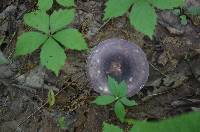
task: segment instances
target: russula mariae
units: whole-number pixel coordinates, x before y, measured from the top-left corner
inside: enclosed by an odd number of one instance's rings
[[[128,87],[128,96],[132,96],[140,91],[143,87],[146,82],[148,78],[149,72],[149,65],[145,54],[142,49],[133,43],[131,43],[125,40],[119,39],[110,39],[102,42],[97,46],[93,49],[89,57],[88,58],[88,72],[91,84],[95,91],[100,93],[103,94],[110,94],[107,83],[107,79],[109,75],[110,76],[119,82],[123,81],[123,80],[127,83]]]

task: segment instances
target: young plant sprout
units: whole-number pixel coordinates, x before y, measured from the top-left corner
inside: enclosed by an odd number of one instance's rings
[[[89,77],[91,81],[91,84],[95,91],[100,93],[106,95],[111,93],[108,87],[108,76],[110,76],[116,80],[118,82],[126,81],[125,82],[128,87],[128,95],[129,97],[134,95],[140,91],[142,89],[148,78],[149,72],[149,68],[148,61],[147,61],[145,53],[136,45],[125,40],[119,39],[110,39],[102,42],[95,48],[93,50],[91,54],[88,59],[88,71]]]
[[[111,93],[111,95],[105,95],[99,96],[92,102],[98,105],[108,105],[114,103],[114,111],[118,119],[122,122],[124,122],[126,113],[125,108],[125,106],[129,106],[128,107],[137,105],[137,104],[134,100],[130,100],[127,98],[127,94],[128,90],[126,83],[123,81],[119,83],[115,80],[109,76],[108,77],[108,84],[109,90]]]

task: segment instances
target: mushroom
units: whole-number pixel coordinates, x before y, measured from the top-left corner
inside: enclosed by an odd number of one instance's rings
[[[97,46],[93,49],[89,57],[88,58],[88,74],[91,84],[95,91],[100,93],[103,94],[111,94],[108,88],[107,79],[108,81],[108,76],[110,76],[119,82],[124,81],[125,81],[128,87],[128,95],[129,97],[134,95],[140,91],[141,90],[148,79],[149,73],[149,65],[145,54],[142,49],[135,44],[121,39],[109,39],[102,42]]]

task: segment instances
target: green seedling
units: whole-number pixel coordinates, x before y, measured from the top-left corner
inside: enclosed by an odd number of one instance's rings
[[[51,89],[49,89],[48,94],[48,101],[49,107],[52,107],[55,103],[55,95],[53,90]]]
[[[186,15],[182,15],[180,16],[181,24],[185,26],[186,24],[187,26],[188,21],[187,20],[187,16]]]
[[[54,0],[39,0],[38,3],[38,8],[40,9],[33,12],[25,14],[24,19],[25,24],[26,24],[34,29],[35,31],[23,33],[20,37],[19,35],[16,46],[16,56],[24,55],[29,54],[33,52],[37,49],[41,47],[40,58],[40,63],[47,68],[51,70],[57,75],[58,75],[60,70],[63,66],[67,57],[66,57],[64,48],[75,50],[84,50],[88,49],[87,45],[81,33],[76,29],[72,28],[67,28],[66,30],[65,26],[70,24],[74,19],[75,15],[75,11],[73,8],[67,9],[61,9],[57,11],[55,11],[50,15],[49,15],[45,12],[50,9],[52,7],[53,1]],[[57,2],[63,6],[65,6],[69,7],[74,6],[74,1],[72,0],[57,0]]]
[[[62,116],[58,118],[58,126],[62,129],[64,129],[66,127],[65,124],[65,117]]]
[[[157,22],[157,17],[155,9],[156,8],[163,10],[168,9],[172,9],[176,7],[182,6],[185,0],[107,0],[106,5],[104,16],[104,20],[113,18],[118,17],[124,15],[131,7],[131,10],[129,14],[129,17],[131,25],[137,30],[143,33],[148,36],[149,36],[152,40],[155,29]]]
[[[114,107],[114,111],[118,119],[122,122],[124,122],[125,118],[125,114],[126,114],[125,110],[125,106],[134,106],[138,104],[133,100],[129,100],[127,97],[127,95],[128,89],[126,83],[123,81],[119,83],[112,78],[110,77],[108,77],[108,83],[109,89],[111,93],[111,95],[105,95],[99,96],[91,103],[94,103],[98,105],[108,105],[115,102]]]
[[[185,25],[183,26],[187,25],[188,22],[187,17],[186,15],[182,14],[180,9],[175,9],[174,8],[173,13],[180,18],[181,25]]]

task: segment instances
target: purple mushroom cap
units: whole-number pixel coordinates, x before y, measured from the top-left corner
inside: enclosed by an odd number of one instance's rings
[[[110,39],[102,42],[97,46],[93,49],[89,57],[88,58],[88,73],[90,80],[91,84],[95,91],[100,93],[103,94],[110,94],[110,90],[109,92],[107,81],[109,75],[110,76],[119,82],[123,81],[123,80],[127,83],[128,87],[128,96],[132,96],[139,92],[141,90],[148,79],[149,73],[149,65],[145,54],[142,49],[135,44],[121,39]]]

